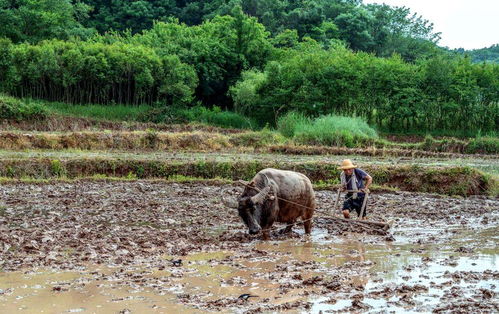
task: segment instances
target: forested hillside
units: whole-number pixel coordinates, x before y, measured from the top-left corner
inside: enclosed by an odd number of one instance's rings
[[[482,62],[484,62],[499,63],[499,44],[496,44],[486,48],[471,50],[467,51],[463,49],[459,49],[455,50],[455,52],[462,55],[467,54],[471,56],[473,62],[477,63]]]
[[[432,23],[406,9],[382,5],[365,5],[356,0],[318,0],[312,1],[246,0],[177,1],[165,0],[137,1],[73,1],[37,0],[33,1],[0,1],[0,90],[13,96],[39,98],[70,103],[125,104],[149,104],[160,107],[219,106],[256,119],[262,124],[274,125],[279,117],[290,111],[297,111],[313,117],[329,113],[363,117],[371,124],[387,130],[464,130],[472,132],[497,132],[499,121],[499,65],[474,63],[490,57],[476,53],[469,56],[450,53],[438,46],[439,34],[434,32]],[[498,47],[494,46],[485,51],[493,53]]]

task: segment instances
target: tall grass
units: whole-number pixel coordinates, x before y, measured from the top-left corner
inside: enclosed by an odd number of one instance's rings
[[[21,120],[38,119],[47,117],[51,114],[55,114],[65,116],[89,118],[99,120],[122,121],[135,121],[172,124],[173,123],[182,123],[197,122],[225,128],[250,129],[255,129],[259,126],[254,120],[233,112],[222,110],[216,106],[211,109],[200,106],[196,106],[191,108],[167,106],[160,107],[147,105],[139,105],[135,106],[118,104],[110,105],[105,105],[89,104],[81,105],[30,99],[20,99],[0,94],[0,119]]]
[[[282,135],[288,138],[293,138],[297,130],[298,126],[307,125],[311,124],[311,120],[300,113],[294,112],[290,112],[285,115],[279,118],[277,122],[277,128]]]
[[[373,142],[378,139],[377,132],[364,121],[360,118],[335,115],[328,115],[319,117],[314,120],[309,119],[298,113],[290,112],[278,120],[278,130],[285,136],[293,139],[297,144],[316,145],[341,146],[354,147],[360,146],[369,142]]]
[[[147,105],[132,106],[126,105],[79,105],[56,102],[45,102],[44,104],[51,112],[67,116],[92,118],[94,119],[118,121],[136,121],[146,112],[152,108],[151,106]]]
[[[141,120],[145,122],[165,123],[169,124],[176,123],[182,123],[197,122],[206,124],[225,128],[248,129],[253,129],[257,127],[257,123],[251,119],[236,113],[222,110],[216,106],[211,109],[200,106],[196,106],[191,108],[175,107],[169,106],[171,107],[157,107],[150,110],[142,115]]]
[[[211,109],[199,106],[191,108],[182,110],[189,121],[194,121],[226,128],[251,129],[256,128],[256,122],[237,113],[228,111],[222,111],[219,107],[215,107]]]

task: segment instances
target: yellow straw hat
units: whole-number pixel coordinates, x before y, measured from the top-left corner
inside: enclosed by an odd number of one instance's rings
[[[351,160],[350,159],[347,159],[343,160],[340,167],[338,167],[338,170],[342,170],[349,169],[357,168],[357,166],[353,164]]]

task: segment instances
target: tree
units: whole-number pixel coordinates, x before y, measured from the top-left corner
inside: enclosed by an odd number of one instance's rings
[[[34,43],[46,39],[54,38],[65,39],[75,35],[82,37],[87,37],[91,35],[92,31],[81,26],[79,19],[83,19],[88,11],[89,7],[80,2],[76,2],[75,6],[68,0],[0,0],[0,37],[5,37],[10,38],[14,43],[27,41]]]
[[[371,14],[373,18],[370,22],[370,33],[374,41],[373,50],[378,56],[386,57],[396,53],[400,54],[407,61],[414,61],[418,58],[433,55],[438,52],[436,46],[440,38],[440,33],[435,33],[433,29],[433,24],[416,14],[411,14],[410,9],[405,7],[393,7],[386,5],[371,4],[366,6],[366,10]]]

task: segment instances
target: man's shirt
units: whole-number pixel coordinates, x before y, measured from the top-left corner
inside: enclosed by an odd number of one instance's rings
[[[357,189],[359,190],[364,188],[365,187],[364,183],[364,179],[369,175],[366,172],[358,168],[355,168],[354,171],[353,175],[355,175],[357,180]],[[345,178],[347,182],[347,190],[353,190],[351,176],[346,175]]]

